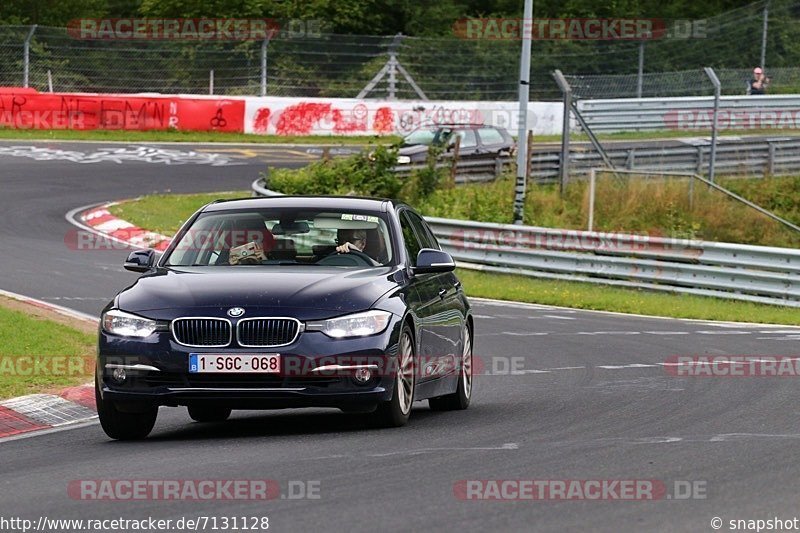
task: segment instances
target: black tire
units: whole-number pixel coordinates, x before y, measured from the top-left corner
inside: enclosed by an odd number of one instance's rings
[[[386,428],[404,426],[408,421],[414,401],[414,390],[416,383],[416,365],[414,349],[413,334],[409,325],[405,324],[402,328],[398,344],[397,367],[394,372],[395,376],[395,383],[393,393],[390,400],[379,404],[377,408],[370,416],[370,420],[373,426]]]
[[[231,409],[229,408],[210,406],[195,406],[188,406],[188,415],[194,420],[198,422],[222,422],[228,419],[231,413]]]
[[[157,417],[158,407],[142,406],[141,412],[121,412],[112,401],[102,399],[99,391],[99,387],[96,382],[95,389],[95,394],[97,410],[101,426],[108,437],[117,440],[140,440],[148,436],[154,427]]]
[[[462,410],[467,409],[470,403],[472,394],[472,335],[468,326],[464,327],[464,340],[462,354],[462,359],[459,372],[457,389],[454,393],[439,397],[429,399],[429,406],[432,411],[443,411]]]

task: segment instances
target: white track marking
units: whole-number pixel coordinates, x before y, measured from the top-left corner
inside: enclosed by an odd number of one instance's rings
[[[610,370],[614,370],[634,368],[655,368],[659,365],[653,364],[645,364],[633,363],[635,364],[617,365],[600,365],[595,368],[598,368]]]
[[[51,427],[56,427],[67,424],[90,420],[97,415],[94,411],[79,404],[54,395],[46,394],[33,394],[7,400],[0,403],[4,407],[23,415],[29,419]]]

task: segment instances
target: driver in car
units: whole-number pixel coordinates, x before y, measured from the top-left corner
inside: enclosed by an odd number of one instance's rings
[[[353,230],[349,232],[348,236],[346,232],[343,238],[344,242],[335,248],[338,253],[347,253],[353,250],[363,253],[366,247],[367,239],[367,235],[366,230]]]

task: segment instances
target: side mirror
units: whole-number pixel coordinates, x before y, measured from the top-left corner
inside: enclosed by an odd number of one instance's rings
[[[124,269],[135,272],[147,272],[154,266],[156,253],[152,250],[139,250],[130,253],[124,264]]]
[[[417,258],[416,265],[413,269],[414,274],[423,273],[437,273],[450,272],[454,270],[456,265],[452,257],[448,253],[438,250],[428,248],[424,248],[419,251]]]

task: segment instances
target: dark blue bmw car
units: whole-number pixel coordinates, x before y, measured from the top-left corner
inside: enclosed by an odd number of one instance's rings
[[[405,425],[415,401],[427,400],[433,410],[467,409],[472,393],[473,318],[450,256],[442,250],[427,223],[410,206],[390,200],[343,197],[294,197],[217,201],[202,208],[187,221],[161,257],[151,250],[130,253],[124,268],[144,274],[109,303],[102,313],[96,379],[96,399],[101,426],[112,439],[141,439],[151,433],[160,406],[187,406],[190,417],[198,422],[225,421],[233,409],[265,409],[307,407],[332,407],[363,414],[375,425],[389,427]]]

